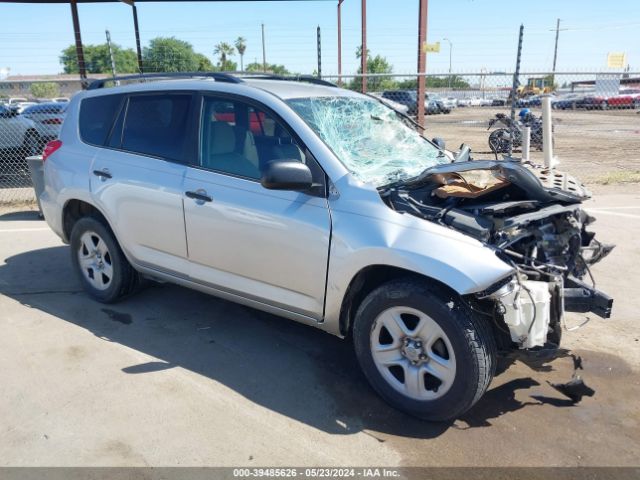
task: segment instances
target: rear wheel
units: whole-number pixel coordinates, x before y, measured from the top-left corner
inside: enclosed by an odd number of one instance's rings
[[[409,279],[389,282],[370,293],[358,309],[354,323],[353,336],[356,354],[362,369],[372,386],[386,401],[399,410],[427,420],[440,421],[456,418],[470,408],[484,394],[495,372],[496,346],[489,327],[472,313],[455,294],[420,281]]]
[[[87,293],[98,301],[105,303],[112,303],[133,292],[139,284],[139,275],[128,262],[110,229],[98,219],[93,217],[84,217],[77,221],[72,230],[70,241],[72,262]]]

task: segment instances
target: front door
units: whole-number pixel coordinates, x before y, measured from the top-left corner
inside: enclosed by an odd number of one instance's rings
[[[289,133],[285,126],[265,110],[240,98],[204,97],[202,110],[199,166],[186,168],[184,205],[187,239],[192,278],[233,294],[320,320],[322,318],[330,237],[330,219],[327,201],[322,193],[267,190],[260,185],[260,166],[269,161],[295,160],[307,163],[320,182],[324,184],[324,174],[309,153]]]

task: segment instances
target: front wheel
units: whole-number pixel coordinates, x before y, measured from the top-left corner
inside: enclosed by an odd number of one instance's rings
[[[485,392],[495,372],[496,354],[495,342],[488,325],[476,317],[456,295],[418,280],[407,279],[389,282],[371,292],[358,309],[354,323],[353,338],[357,358],[365,375],[374,389],[392,406],[409,414],[431,421],[442,421],[456,418],[471,408]]]
[[[492,152],[497,153],[508,153],[509,149],[510,139],[510,132],[506,129],[499,129],[492,132],[489,137],[488,142],[490,148]]]

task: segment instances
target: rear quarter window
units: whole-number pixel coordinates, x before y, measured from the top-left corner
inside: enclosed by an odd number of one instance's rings
[[[79,119],[79,126],[80,136],[83,142],[98,146],[104,146],[115,118],[120,108],[122,101],[123,95],[106,95],[83,99],[80,106]]]

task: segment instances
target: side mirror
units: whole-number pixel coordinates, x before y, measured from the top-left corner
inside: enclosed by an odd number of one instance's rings
[[[261,183],[264,188],[272,190],[307,190],[312,187],[313,181],[311,172],[308,166],[298,161],[292,160],[278,160],[267,163],[262,173]]]
[[[445,148],[445,142],[443,138],[439,137],[435,137],[432,139],[432,143],[436,145],[439,149],[444,150]]]

